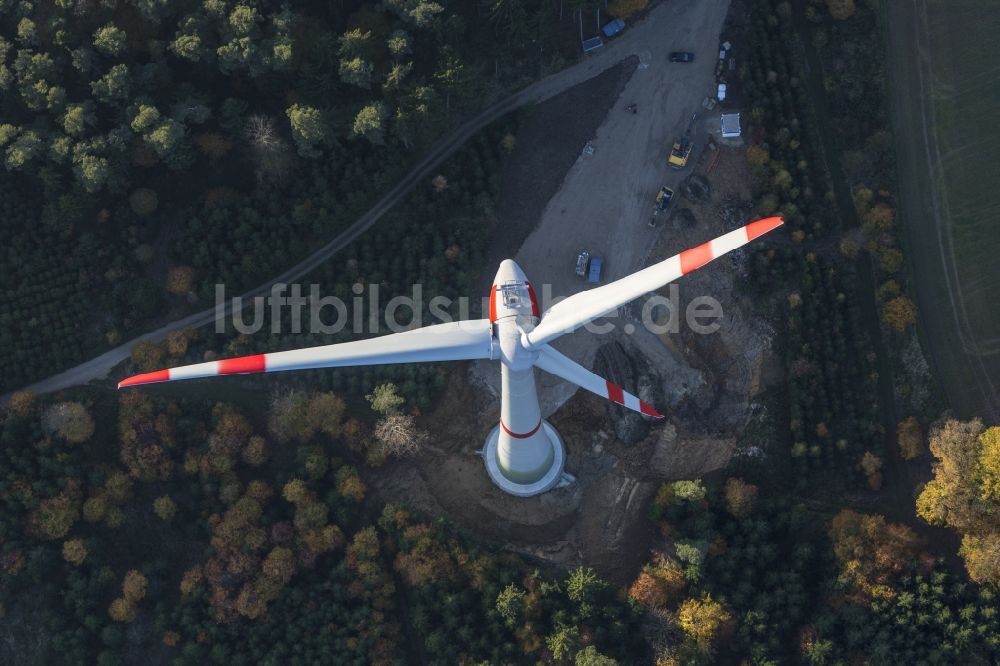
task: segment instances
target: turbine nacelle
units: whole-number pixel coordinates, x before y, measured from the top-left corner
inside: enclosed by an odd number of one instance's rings
[[[501,262],[491,288],[489,301],[490,321],[493,327],[500,351],[500,361],[510,369],[519,370],[528,369],[533,366],[538,356],[538,352],[527,349],[525,345],[525,336],[539,322],[540,310],[536,294],[522,269],[512,259],[506,259]]]

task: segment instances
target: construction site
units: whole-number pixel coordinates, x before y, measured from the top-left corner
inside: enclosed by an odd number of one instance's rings
[[[449,389],[427,423],[436,440],[415,462],[391,465],[372,480],[385,500],[400,498],[432,514],[444,512],[469,531],[515,551],[567,566],[588,562],[611,576],[642,560],[654,538],[641,510],[663,480],[701,477],[725,466],[737,451],[737,437],[754,414],[756,394],[781,378],[780,364],[769,351],[772,332],[739,289],[746,257],[737,251],[662,293],[683,309],[693,298],[707,294],[719,301],[723,312],[718,332],[700,336],[685,328],[657,335],[641,325],[641,301],[619,310],[612,334],[594,335],[581,331],[561,337],[553,346],[586,367],[667,410],[666,425],[654,425],[544,372],[536,373],[542,413],[563,435],[567,451],[566,468],[576,482],[532,498],[514,498],[493,486],[483,468],[479,452],[484,434],[497,424],[499,405],[499,375],[488,361],[461,364],[452,372]],[[751,216],[749,180],[741,136],[723,137],[722,114],[739,112],[731,83],[723,102],[717,99],[716,41],[712,37],[693,65],[666,63],[666,44],[538,106],[528,118],[506,171],[497,226],[515,231],[497,237],[495,256],[512,256],[537,285],[547,285],[554,296],[567,296],[593,286],[575,268],[581,250],[604,260],[602,282],[609,282],[740,225]],[[720,34],[723,15],[713,17],[714,35]],[[528,183],[526,170],[548,176]],[[654,314],[659,322],[672,314],[663,310]]]

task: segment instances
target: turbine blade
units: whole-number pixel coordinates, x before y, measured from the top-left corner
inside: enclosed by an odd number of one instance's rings
[[[537,367],[549,373],[559,377],[608,400],[648,416],[660,419],[665,418],[655,408],[619,387],[591,372],[548,345],[543,345],[540,350],[540,354],[535,362]]]
[[[489,320],[483,319],[440,324],[365,340],[227,359],[185,366],[136,375],[119,382],[118,388],[142,384],[235,374],[245,374],[319,368],[459,360],[490,359],[494,355],[492,326]]]
[[[606,285],[576,294],[556,304],[545,313],[537,326],[526,334],[527,348],[535,349],[598,318],[639,297],[696,270],[715,259],[750,242],[783,224],[782,217],[773,217],[754,222]]]

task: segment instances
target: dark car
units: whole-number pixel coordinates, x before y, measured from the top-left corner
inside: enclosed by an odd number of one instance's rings
[[[694,54],[690,52],[671,52],[669,55],[669,62],[683,62],[685,63],[694,61]]]

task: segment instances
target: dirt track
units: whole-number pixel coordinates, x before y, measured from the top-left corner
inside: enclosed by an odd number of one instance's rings
[[[1000,375],[1000,351],[995,342],[1000,331],[986,323],[982,307],[970,313],[969,288],[987,286],[990,295],[977,297],[995,312],[994,284],[981,284],[995,257],[975,259],[956,246],[955,202],[949,200],[949,187],[957,179],[995,193],[995,182],[991,184],[971,173],[964,176],[958,170],[970,156],[944,155],[935,105],[941,99],[942,71],[935,66],[934,34],[949,30],[949,26],[928,18],[930,0],[901,0],[883,3],[888,29],[890,87],[897,154],[902,217],[908,253],[912,260],[922,335],[952,409],[960,416],[984,416],[995,422],[1000,419],[1000,393],[994,379]],[[999,139],[984,134],[976,152],[988,151]],[[978,79],[977,86],[996,87],[996,76]],[[971,17],[960,15],[958,4],[947,6],[946,12],[956,11],[956,23]],[[992,215],[990,237],[1000,237],[995,230],[996,215]]]

